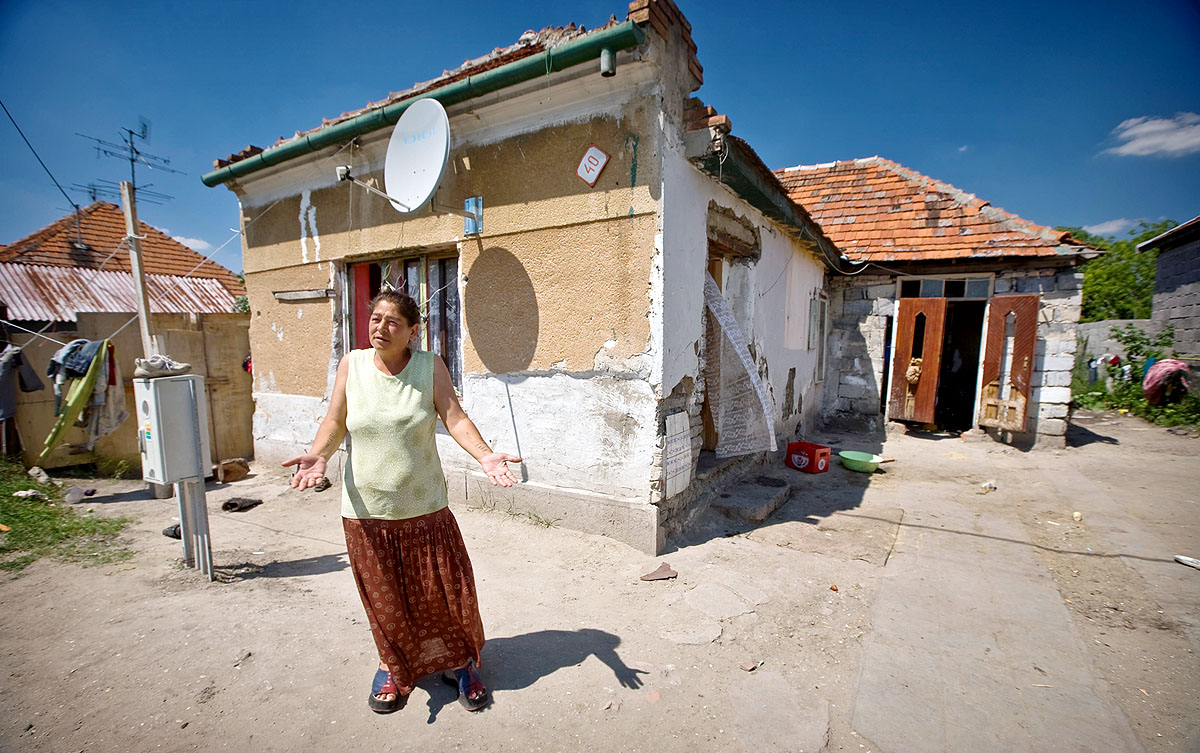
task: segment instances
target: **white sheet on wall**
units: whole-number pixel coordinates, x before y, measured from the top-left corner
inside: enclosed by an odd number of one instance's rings
[[[687,488],[691,482],[692,460],[692,447],[689,416],[685,410],[666,416],[666,444],[664,454],[665,481],[664,498],[670,498]]]
[[[717,396],[716,426],[719,440],[715,451],[718,457],[727,457],[763,451],[774,451],[776,447],[773,425],[774,406],[771,397],[758,375],[756,366],[749,353],[744,336],[730,308],[710,274],[705,277],[705,303],[721,329],[720,346],[721,370]]]

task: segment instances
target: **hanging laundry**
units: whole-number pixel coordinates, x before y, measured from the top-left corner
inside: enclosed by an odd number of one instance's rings
[[[30,392],[44,389],[44,385],[31,365],[18,348],[9,344],[0,355],[0,420],[6,420],[15,416],[16,410],[17,388],[24,392]]]
[[[86,373],[80,378],[76,378],[72,381],[65,398],[61,403],[61,413],[58,413],[58,419],[44,443],[44,447],[36,463],[41,465],[47,456],[55,449],[62,440],[67,428],[73,424],[92,399],[96,382],[105,366],[105,358],[94,357],[103,347],[107,353],[108,340],[102,340],[92,351],[93,355]],[[65,370],[65,357],[60,363],[60,369],[55,370],[53,359],[50,371],[54,371],[56,376]],[[57,360],[62,352],[77,342],[87,343],[89,341],[74,341],[54,355]]]
[[[104,358],[93,391],[93,396],[86,411],[88,438],[84,446],[88,451],[92,450],[97,440],[114,432],[129,416],[126,406],[125,392],[115,348],[109,342],[100,355]]]

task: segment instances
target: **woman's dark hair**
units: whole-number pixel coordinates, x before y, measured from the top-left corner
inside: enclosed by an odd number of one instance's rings
[[[415,300],[405,292],[392,289],[386,289],[379,292],[370,302],[368,311],[373,312],[378,303],[386,301],[394,305],[398,311],[406,320],[409,326],[420,323],[421,319],[419,307]]]

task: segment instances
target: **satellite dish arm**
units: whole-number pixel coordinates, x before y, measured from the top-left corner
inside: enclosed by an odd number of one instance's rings
[[[437,203],[436,192],[430,201],[431,210],[436,213],[453,214],[463,217],[473,222],[476,228],[482,228],[482,201],[478,199],[472,204],[473,210],[463,209]],[[411,208],[384,192],[352,176],[350,172],[351,168],[348,164],[336,167],[336,173],[338,181],[349,181],[363,188],[404,208],[405,211],[412,211]],[[480,229],[468,232],[480,233]]]
[[[349,181],[360,186],[368,191],[388,200],[399,206],[403,207],[405,211],[411,211],[410,207],[387,194],[364,182],[354,177],[350,173],[350,166],[344,165],[336,167],[336,174],[339,181]]]

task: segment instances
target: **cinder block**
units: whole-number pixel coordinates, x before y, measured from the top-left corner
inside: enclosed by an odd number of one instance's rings
[[[1033,389],[1033,400],[1040,405],[1044,404],[1057,403],[1066,404],[1070,402],[1071,398],[1071,391],[1069,387],[1042,387]]]
[[[863,300],[867,297],[867,292],[865,288],[860,286],[856,286],[848,288],[844,291],[843,300],[847,302]]]
[[[1065,434],[1067,422],[1063,419],[1039,419],[1037,426],[1037,433],[1041,435],[1060,436]]]
[[[1056,275],[1055,283],[1058,290],[1077,290],[1081,289],[1083,281],[1083,272],[1070,271],[1072,272],[1061,272]]]
[[[1053,277],[1028,277],[1017,280],[1017,292],[1022,293],[1041,293],[1054,290],[1054,281]]]
[[[1054,371],[1044,374],[1042,381],[1043,387],[1070,387],[1072,376],[1071,372],[1061,371]]]
[[[853,316],[860,316],[872,314],[874,306],[872,301],[865,300],[859,300],[847,301],[843,307],[843,315],[848,317]]]
[[[883,284],[877,284],[869,286],[866,290],[866,296],[872,299],[883,298],[894,299],[896,292],[896,287],[894,283],[885,283]]]
[[[1040,365],[1041,370],[1049,372],[1058,371],[1065,371],[1069,372],[1074,366],[1074,358],[1066,355],[1058,356],[1050,355],[1045,357]]]
[[[998,294],[1011,292],[1013,288],[1012,281],[1010,278],[998,277],[994,282],[994,292]]]
[[[1046,419],[1054,419],[1065,418],[1068,414],[1068,406],[1064,404],[1040,404],[1038,411],[1039,421]]]

